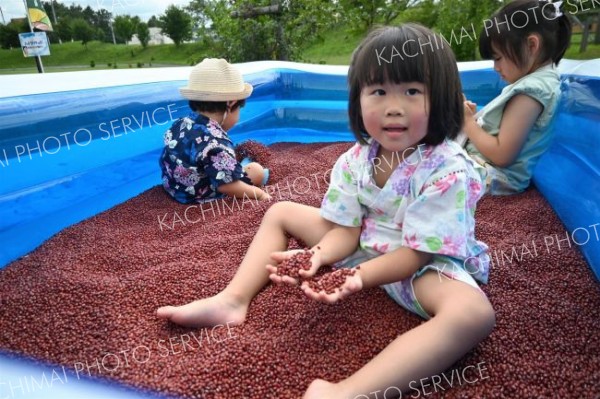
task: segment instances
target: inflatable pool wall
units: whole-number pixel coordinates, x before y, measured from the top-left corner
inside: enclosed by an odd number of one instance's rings
[[[183,86],[190,72],[190,67],[178,68],[58,73],[39,75],[16,75],[0,76],[0,240],[0,268],[25,255],[62,229],[121,203],[160,183],[157,160],[163,144],[163,133],[174,120],[189,113],[187,102],[179,96],[178,87]],[[534,182],[565,224],[565,230],[552,237],[539,237],[548,245],[578,245],[596,276],[600,276],[600,59],[584,62],[565,60],[560,65],[564,94],[554,126],[555,140],[536,168]],[[242,112],[242,119],[230,133],[233,140],[239,142],[251,139],[267,144],[278,142],[325,142],[354,140],[348,129],[346,76],[348,67],[324,66],[277,62],[257,62],[237,65],[256,89]],[[459,63],[464,91],[469,99],[483,105],[497,95],[505,85],[487,62]],[[56,390],[26,397],[82,397],[78,392],[88,392],[88,397],[138,397],[136,393],[121,391],[78,380]],[[21,375],[41,375],[44,369],[2,356],[0,362],[13,388]],[[0,395],[6,396],[8,386],[0,384]]]
[[[178,88],[185,83],[191,67],[180,68],[58,73],[53,74],[0,76],[0,115],[0,232],[0,268],[26,254],[61,229],[120,203],[160,183],[156,162],[162,143],[162,135],[171,122],[189,112],[187,104],[179,95]],[[600,60],[581,62],[565,60],[560,65],[565,93],[555,125],[556,141],[535,170],[535,183],[561,217],[574,244],[578,243],[597,276],[600,268],[600,244],[598,239],[600,167],[599,142],[600,94]],[[346,67],[339,67],[273,62],[259,62],[238,65],[256,89],[242,113],[242,120],[230,133],[237,143],[251,138],[267,144],[286,141],[305,142],[351,140],[346,113]],[[481,106],[497,95],[504,85],[487,62],[459,63],[465,94]]]

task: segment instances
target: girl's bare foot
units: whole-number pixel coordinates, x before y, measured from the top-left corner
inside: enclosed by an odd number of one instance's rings
[[[340,384],[335,384],[328,382],[324,380],[317,379],[312,382],[309,386],[302,399],[330,399],[341,398],[348,399],[348,397],[344,391],[343,393]]]
[[[158,318],[167,319],[174,323],[188,327],[203,327],[221,325],[237,325],[243,323],[245,319],[248,305],[231,297],[224,293],[220,293],[215,296],[199,300],[180,306],[165,306],[158,309],[156,313]]]

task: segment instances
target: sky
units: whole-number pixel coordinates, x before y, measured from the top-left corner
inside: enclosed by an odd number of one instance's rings
[[[106,9],[114,15],[120,15],[127,14],[133,16],[138,15],[142,21],[146,21],[153,15],[157,16],[163,13],[170,4],[174,4],[180,7],[188,5],[191,0],[54,0],[68,7],[72,4],[79,5],[83,8],[89,6],[95,10],[102,8]],[[6,24],[13,18],[18,18],[25,17],[25,6],[23,0],[0,0],[0,8],[4,16]]]

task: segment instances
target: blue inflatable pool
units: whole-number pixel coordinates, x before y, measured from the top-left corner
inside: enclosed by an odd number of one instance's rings
[[[39,75],[0,76],[0,243],[0,268],[23,256],[62,229],[121,203],[160,183],[157,161],[162,145],[162,134],[172,121],[188,113],[187,102],[180,97],[178,89],[186,81],[190,67],[163,69],[80,72]],[[581,62],[565,60],[560,65],[564,94],[554,126],[555,141],[535,170],[535,184],[557,213],[565,226],[566,236],[555,238],[578,246],[596,276],[600,276],[600,60]],[[346,79],[347,67],[338,67],[272,62],[260,62],[237,65],[256,89],[242,114],[243,119],[230,133],[237,143],[251,138],[266,144],[278,142],[325,142],[354,140],[348,129]],[[60,367],[36,367],[25,361],[0,357],[0,398],[9,397],[48,398],[113,397],[131,398],[148,395],[103,385],[70,376],[69,383],[59,384],[70,375]],[[459,64],[465,94],[482,106],[497,95],[504,85],[488,62]],[[52,390],[30,390],[33,378],[38,386],[41,376],[55,377]]]

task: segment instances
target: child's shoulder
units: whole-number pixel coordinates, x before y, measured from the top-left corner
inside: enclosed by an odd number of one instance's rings
[[[516,95],[525,95],[537,101],[543,108],[543,112],[538,118],[539,126],[546,126],[550,121],[561,96],[561,90],[560,77],[558,73],[555,69],[545,69],[542,71],[536,71],[528,75],[528,79],[524,79],[513,87],[507,98],[511,98]]]
[[[191,113],[191,114],[186,115],[174,120],[171,129],[176,128],[182,129],[186,129],[190,130],[193,125],[197,124],[196,117],[195,119],[195,114]]]
[[[560,89],[560,76],[555,66],[545,66],[529,74],[528,74],[512,85],[508,86],[507,88],[516,93],[520,93],[532,95],[537,98],[538,97],[542,98],[555,92]]]

